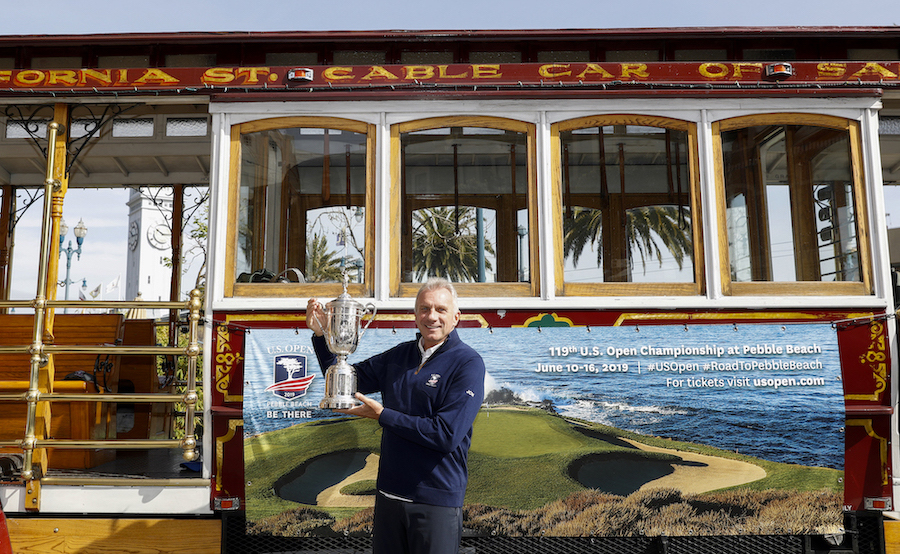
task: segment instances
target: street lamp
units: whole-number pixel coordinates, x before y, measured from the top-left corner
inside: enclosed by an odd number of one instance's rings
[[[88,229],[81,218],[74,229],[77,245],[77,249],[73,249],[71,239],[68,243],[68,245],[64,250],[62,245],[69,228],[63,219],[61,219],[59,228],[60,236],[59,242],[60,246],[60,254],[65,254],[67,259],[65,280],[59,284],[65,284],[65,300],[69,300],[69,285],[73,283],[70,279],[71,262],[72,254],[77,254],[77,259],[80,260],[80,255],[82,252],[82,245]]]
[[[525,282],[525,255],[523,249],[525,243],[524,239],[528,232],[525,226],[520,224],[517,228],[519,257],[518,263],[519,267],[519,282]]]

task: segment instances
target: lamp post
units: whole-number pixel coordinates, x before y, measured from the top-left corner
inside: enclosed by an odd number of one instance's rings
[[[63,249],[62,245],[69,228],[61,218],[59,227],[60,237],[59,243],[60,245],[60,254],[65,254],[67,259],[65,280],[61,283],[65,285],[65,300],[69,300],[69,285],[73,283],[70,279],[71,262],[72,254],[77,254],[77,259],[80,260],[80,255],[82,252],[82,245],[88,229],[81,218],[74,229],[77,245],[77,249],[73,249],[71,239],[68,243],[67,247]]]
[[[519,258],[518,262],[519,268],[519,281],[521,282],[525,281],[525,256],[523,248],[525,242],[524,239],[527,234],[527,229],[524,225],[520,225],[517,227]]]

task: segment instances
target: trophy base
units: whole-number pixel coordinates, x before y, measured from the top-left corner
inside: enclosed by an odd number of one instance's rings
[[[351,409],[359,404],[354,395],[356,388],[356,378],[355,371],[351,365],[347,363],[343,355],[339,355],[337,362],[326,370],[325,377],[325,394],[319,406],[322,409]]]
[[[326,398],[321,401],[319,405],[319,409],[350,409],[360,404],[353,396],[335,396],[337,397]]]

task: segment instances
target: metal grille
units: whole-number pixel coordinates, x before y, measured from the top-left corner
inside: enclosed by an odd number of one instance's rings
[[[858,554],[882,554],[885,552],[883,523],[883,518],[880,512],[867,513],[861,512],[860,513],[848,515],[845,524],[847,529],[851,530],[851,535],[854,552]]]
[[[475,537],[463,540],[461,554],[550,554],[656,554],[660,552],[657,547],[658,539],[645,537],[547,537],[543,538],[521,537]]]
[[[783,535],[647,537],[463,537],[459,554],[740,554],[884,554],[881,514],[849,514],[845,523],[848,531],[842,544],[836,546],[827,544],[822,537]],[[371,554],[371,540],[367,537],[339,536],[304,537],[282,537],[245,534],[243,513],[226,511],[223,515],[223,552],[229,554]]]
[[[719,536],[681,537],[663,538],[664,549],[659,552],[666,554],[771,554],[791,553],[802,554],[804,550],[804,542],[801,536],[770,536],[749,535],[745,536]]]

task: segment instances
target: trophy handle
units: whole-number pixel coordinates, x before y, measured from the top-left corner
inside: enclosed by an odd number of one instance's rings
[[[365,326],[362,327],[359,334],[360,340],[370,325],[374,321],[377,310],[376,306],[371,302],[365,305],[365,310],[361,317],[365,317],[367,313],[371,312],[371,317],[368,321]]]

